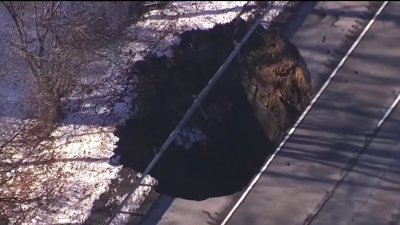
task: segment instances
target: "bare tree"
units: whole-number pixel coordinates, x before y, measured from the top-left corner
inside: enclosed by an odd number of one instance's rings
[[[63,109],[62,98],[67,96],[75,86],[77,79],[87,65],[98,57],[106,57],[98,51],[103,48],[120,33],[127,18],[117,21],[113,17],[116,13],[123,14],[118,11],[111,15],[108,5],[117,6],[120,10],[126,8],[123,2],[111,3],[95,3],[97,7],[87,2],[65,2],[61,1],[41,2],[29,2],[3,1],[2,5],[6,8],[15,25],[15,39],[10,41],[12,46],[16,48],[23,56],[35,81],[39,116],[45,121],[52,123],[57,122],[63,115]]]

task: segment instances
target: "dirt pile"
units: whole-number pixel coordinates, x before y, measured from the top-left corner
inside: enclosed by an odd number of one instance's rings
[[[260,121],[270,139],[275,142],[281,133],[291,126],[310,102],[312,97],[311,78],[306,66],[301,56],[296,47],[277,33],[267,33],[263,34],[264,42],[258,49],[251,49],[249,56],[245,57],[241,63],[244,70],[244,75],[242,81],[243,86],[248,94],[248,98],[254,108],[256,116]]]
[[[259,26],[234,61],[228,68],[179,136],[177,141],[172,144],[151,173],[159,182],[157,190],[177,197],[200,200],[210,197],[231,194],[242,189],[257,171],[266,158],[274,149],[282,132],[291,126],[310,101],[312,94],[308,71],[297,49],[289,42],[276,33],[270,32]],[[172,46],[172,58],[150,56],[132,66],[129,74],[139,80],[136,89],[140,92],[136,101],[140,107],[136,109],[137,115],[116,131],[116,135],[120,138],[116,152],[121,158],[121,162],[126,166],[142,172],[190,106],[196,96],[205,86],[249,28],[250,24],[240,19],[227,24],[218,25],[208,31],[194,30],[182,33],[180,45]]]

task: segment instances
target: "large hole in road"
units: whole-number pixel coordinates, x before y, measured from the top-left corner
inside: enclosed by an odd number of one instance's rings
[[[228,68],[177,138],[157,163],[150,175],[158,180],[157,192],[164,193],[174,197],[196,200],[232,194],[243,189],[262,165],[266,158],[274,149],[284,131],[292,125],[311,100],[312,93],[308,71],[296,47],[276,32],[266,30],[260,25],[243,47],[234,61]],[[194,30],[185,32],[180,35],[181,40],[179,44],[171,47],[172,57],[149,56],[133,65],[130,74],[138,80],[135,88],[139,92],[135,103],[138,107],[135,116],[122,127],[117,129],[116,134],[119,138],[115,152],[119,156],[122,164],[139,172],[143,172],[163,143],[191,105],[195,96],[199,94],[226,58],[248,30],[251,24],[241,19],[236,19],[229,23],[216,26],[209,30]]]

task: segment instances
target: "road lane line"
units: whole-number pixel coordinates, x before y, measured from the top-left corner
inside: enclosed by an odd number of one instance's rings
[[[400,101],[400,94],[399,94],[396,99],[388,109],[380,120],[377,125],[374,129],[371,135],[367,140],[364,146],[357,154],[349,165],[344,168],[346,172],[344,174],[336,183],[332,190],[326,193],[326,194],[321,202],[315,210],[307,216],[307,219],[305,220],[303,225],[310,225],[314,220],[319,213],[327,202],[328,202],[345,179],[349,174],[357,163],[360,157],[367,149],[369,145],[370,145],[374,138],[378,133],[382,125],[386,120]]]

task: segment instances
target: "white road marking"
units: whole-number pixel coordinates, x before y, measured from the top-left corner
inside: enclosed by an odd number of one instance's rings
[[[338,71],[343,65],[347,59],[354,50],[370,28],[376,19],[386,6],[389,1],[385,1],[380,7],[379,9],[371,20],[367,25],[359,36],[334,70],[321,88],[305,110],[288,133],[283,140],[279,145],[271,156],[264,165],[260,171],[253,179],[247,188],[231,210],[225,218],[221,225],[225,225],[229,220],[237,209],[241,204],[247,196],[251,190],[258,181],[263,173],[264,173],[275,157],[286,143],[302,121],[314,105],[321,95],[325,90],[335,76]],[[392,109],[388,111],[386,117],[382,118],[382,120],[377,125],[380,126],[396,105],[393,104]],[[396,99],[395,103],[400,100],[400,96]]]
[[[390,107],[379,122],[376,128],[380,128],[380,127],[384,122],[387,118],[392,112],[399,102],[400,100],[400,94],[399,94],[396,99],[392,104]]]
[[[349,167],[345,168],[345,173],[335,185],[334,188],[325,195],[324,198],[315,210],[308,216],[306,221],[305,221],[304,225],[308,225],[312,223],[320,211],[324,206],[330,199],[333,196],[337,189],[343,182],[348,175],[352,170],[356,164],[359,158],[363,153],[372,141],[379,131],[381,126],[392,112],[397,105],[400,100],[400,94],[399,94],[395,101],[392,104],[385,113],[383,117],[380,120],[377,125],[374,129],[370,137],[368,138],[366,143],[363,148],[359,151],[354,159],[353,163],[351,163]]]

